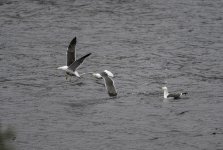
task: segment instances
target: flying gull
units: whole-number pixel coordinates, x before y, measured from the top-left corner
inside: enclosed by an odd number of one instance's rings
[[[170,98],[177,99],[181,98],[182,94],[183,95],[189,94],[187,92],[179,93],[169,93],[167,87],[162,87],[162,88],[164,91],[164,97],[165,99]]]
[[[80,77],[79,73],[77,72],[77,68],[83,63],[84,59],[91,55],[91,53],[89,53],[80,58],[76,60],[76,52],[75,48],[76,44],[76,37],[74,37],[72,41],[70,43],[68,47],[67,54],[67,64],[66,66],[58,67],[57,69],[66,71],[66,74],[70,76],[75,76]],[[69,76],[66,76],[66,80],[67,78]]]
[[[82,73],[80,76],[87,74],[90,74],[94,77],[98,79],[103,79],[103,78],[100,73],[94,72],[88,72],[86,73]],[[113,73],[109,72],[111,71],[105,70],[103,71],[106,72],[109,77],[114,77]]]
[[[104,80],[107,91],[109,96],[117,96],[117,92],[115,86],[114,85],[114,81],[111,79],[106,71],[105,71],[101,73],[100,74]]]

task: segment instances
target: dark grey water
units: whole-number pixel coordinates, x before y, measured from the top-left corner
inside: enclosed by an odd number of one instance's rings
[[[11,125],[15,128],[17,136],[14,145],[19,150],[122,150],[159,150],[163,149],[174,150],[218,150],[223,149],[223,44],[223,0],[217,0],[103,0],[89,1],[75,0],[0,0],[0,7],[0,78],[0,95],[0,120],[3,126]],[[73,36],[77,36],[77,56],[79,57],[89,52],[93,53],[79,70],[80,72],[110,70],[115,74],[115,83],[119,96],[115,99],[109,98],[103,86],[89,76],[84,79],[74,79],[70,82],[66,81],[63,73],[55,68],[66,63],[66,48]],[[161,87],[166,84],[171,91],[187,90],[189,94],[186,98],[175,101],[164,102]]]

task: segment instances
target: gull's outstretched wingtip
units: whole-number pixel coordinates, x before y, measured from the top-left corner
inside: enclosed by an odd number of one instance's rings
[[[91,55],[93,53],[89,53],[86,55],[87,57]]]
[[[72,40],[75,45],[76,45],[77,40],[76,35],[73,40]]]
[[[89,53],[84,56],[79,59],[83,61],[86,57],[87,57],[91,55],[93,53]]]
[[[73,52],[71,51],[75,51],[76,41],[77,43],[76,37],[76,35],[71,41],[68,47],[68,51]]]
[[[76,44],[77,39],[76,36],[72,39],[71,43]]]
[[[93,53],[89,53],[85,55],[81,58],[85,58],[91,55]]]

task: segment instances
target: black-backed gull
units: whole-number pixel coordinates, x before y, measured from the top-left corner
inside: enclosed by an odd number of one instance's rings
[[[164,92],[164,97],[165,99],[170,98],[177,99],[181,98],[182,94],[183,95],[189,94],[187,92],[177,93],[169,93],[167,87],[162,87],[162,88]]]

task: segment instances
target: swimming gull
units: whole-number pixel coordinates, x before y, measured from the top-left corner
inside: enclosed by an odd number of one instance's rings
[[[85,55],[77,60],[76,59],[76,52],[75,48],[76,44],[76,37],[74,37],[70,43],[68,47],[67,54],[67,64],[66,66],[58,67],[57,69],[66,71],[67,76],[66,77],[67,80],[69,74],[69,76],[75,76],[80,77],[79,73],[77,72],[77,68],[82,64],[85,58],[91,55],[91,53],[89,53]]]
[[[177,99],[181,98],[182,94],[183,95],[189,94],[187,92],[179,93],[169,93],[167,87],[162,87],[162,88],[164,91],[164,97],[165,99],[170,98]]]
[[[107,91],[109,96],[117,96],[117,92],[115,86],[114,85],[114,81],[111,79],[106,71],[105,71],[101,73],[100,74],[104,80],[106,88]]]

